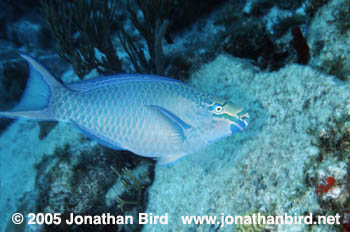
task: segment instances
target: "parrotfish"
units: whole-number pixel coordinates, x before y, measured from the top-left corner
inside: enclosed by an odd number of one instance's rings
[[[20,101],[15,107],[8,111],[0,112],[0,117],[23,118],[35,120],[41,120],[70,122],[77,126],[85,135],[108,147],[119,150],[128,150],[138,155],[157,159],[159,164],[169,164],[184,156],[195,152],[218,140],[245,129],[248,124],[248,113],[242,108],[222,98],[201,91],[189,85],[175,79],[145,74],[124,74],[101,77],[65,85],[56,79],[39,63],[33,58],[24,54],[20,54],[29,64],[29,75],[26,88]]]

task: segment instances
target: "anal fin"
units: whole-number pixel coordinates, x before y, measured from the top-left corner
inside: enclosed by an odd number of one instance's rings
[[[159,165],[170,166],[172,165],[177,161],[185,156],[185,154],[180,154],[178,155],[169,155],[158,157],[157,158],[157,164]]]

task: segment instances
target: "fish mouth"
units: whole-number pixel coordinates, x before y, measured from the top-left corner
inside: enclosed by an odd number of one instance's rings
[[[215,117],[219,118],[223,118],[227,120],[228,120],[230,128],[232,134],[237,132],[242,131],[248,126],[248,122],[249,116],[248,112],[242,107],[233,104],[229,102],[230,103],[224,104],[224,109],[225,109],[223,113],[215,115]]]
[[[243,130],[243,128],[236,123],[234,123],[230,125],[230,129],[232,134],[239,132]]]
[[[239,113],[238,116],[241,121],[245,124],[245,127],[249,126],[248,125],[248,121],[247,121],[249,118],[249,114],[247,113],[249,112],[243,111]]]
[[[233,122],[232,120],[230,127],[232,134],[237,132],[242,131],[248,126],[248,122],[247,119],[249,118],[249,114],[246,111],[242,110],[242,111],[238,113],[236,118]]]

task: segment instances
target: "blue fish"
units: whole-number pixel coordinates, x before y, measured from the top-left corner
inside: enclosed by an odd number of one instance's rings
[[[141,156],[156,158],[159,164],[169,164],[184,156],[197,151],[218,140],[245,129],[248,124],[247,120],[248,114],[243,108],[221,98],[205,93],[182,82],[168,78],[150,75],[131,74],[117,75],[98,78],[65,85],[56,80],[43,66],[30,56],[22,54],[21,56],[29,63],[30,71],[25,91],[20,101],[12,110],[0,112],[0,116],[5,117],[70,122],[77,126],[85,135],[94,139],[103,145],[120,150],[127,150]]]

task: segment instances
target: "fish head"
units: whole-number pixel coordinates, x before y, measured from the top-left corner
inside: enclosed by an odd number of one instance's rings
[[[215,99],[208,107],[212,119],[211,122],[211,129],[212,127],[211,133],[212,139],[209,140],[215,141],[220,138],[225,137],[244,130],[248,125],[248,121],[249,115],[247,111],[242,107],[236,105],[228,101],[220,99]]]

